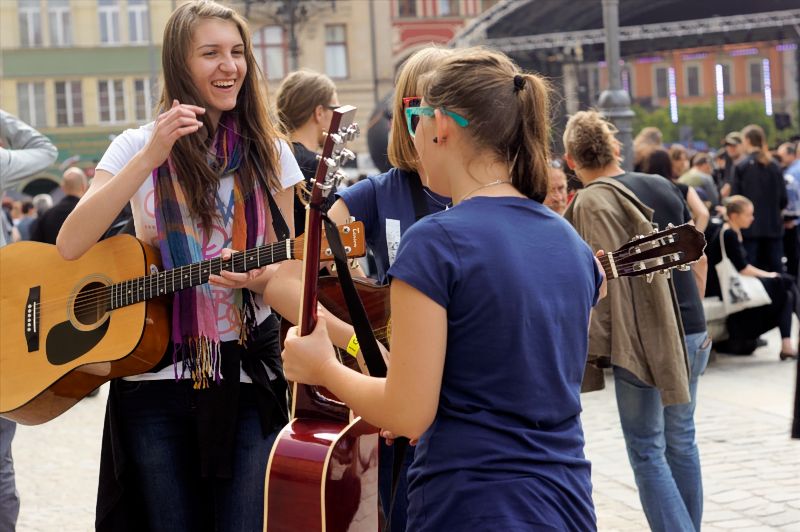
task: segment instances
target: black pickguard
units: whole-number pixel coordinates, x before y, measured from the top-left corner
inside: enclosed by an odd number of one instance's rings
[[[69,321],[62,322],[51,328],[46,340],[46,352],[48,361],[54,365],[60,365],[68,363],[84,355],[101,341],[107,331],[110,321],[110,316],[102,325],[95,329],[88,331],[77,330]]]

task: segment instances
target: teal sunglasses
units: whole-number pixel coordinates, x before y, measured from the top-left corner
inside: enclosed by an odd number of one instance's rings
[[[409,107],[405,109],[406,120],[409,133],[412,138],[415,137],[415,132],[421,116],[426,116],[431,117],[435,116],[435,108],[426,106],[424,107]],[[470,123],[467,119],[456,113],[455,113],[442,108],[440,110],[445,114],[449,116],[461,127],[465,127]]]

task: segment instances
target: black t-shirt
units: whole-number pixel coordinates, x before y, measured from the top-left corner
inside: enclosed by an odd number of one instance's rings
[[[721,289],[715,266],[721,262],[722,256],[720,238],[722,238],[725,246],[726,255],[731,261],[737,271],[741,271],[749,264],[747,260],[745,251],[735,231],[731,229],[726,229],[720,232],[718,238],[706,246],[706,250],[709,266],[706,293],[709,296],[721,297]]]
[[[309,189],[311,179],[313,179],[318,165],[317,154],[298,142],[293,142],[292,144],[296,161],[305,179],[305,186]],[[295,195],[294,205],[295,225],[295,230],[298,235],[304,233],[305,221],[305,206],[298,196]],[[336,190],[334,187],[323,206],[323,212],[327,211],[335,200],[335,194]]]
[[[653,221],[658,224],[659,229],[664,229],[670,223],[677,226],[690,221],[691,217],[686,203],[681,192],[677,186],[668,180],[660,176],[635,173],[625,173],[615,178],[632,191],[642,203],[654,210]],[[685,334],[693,334],[705,331],[706,327],[702,303],[692,271],[683,272],[675,269],[672,273]]]

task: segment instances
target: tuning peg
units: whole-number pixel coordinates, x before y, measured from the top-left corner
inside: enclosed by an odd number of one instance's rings
[[[355,153],[348,149],[344,148],[341,151],[341,156],[346,159],[351,161],[356,159],[356,157]]]
[[[330,134],[330,137],[333,141],[337,145],[342,143],[343,141],[342,136],[339,134]]]
[[[330,169],[338,168],[339,165],[338,165],[337,161],[333,158],[326,158],[325,161],[326,166]]]

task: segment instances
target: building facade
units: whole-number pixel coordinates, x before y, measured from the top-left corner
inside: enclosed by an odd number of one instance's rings
[[[28,122],[50,137],[59,149],[59,159],[53,167],[21,184],[16,190],[30,195],[51,190],[58,185],[63,166],[72,164],[92,170],[115,135],[153,120],[155,106],[158,99],[163,29],[171,13],[183,0],[1,0],[0,6],[0,107]],[[340,102],[359,107],[357,120],[365,125],[379,96],[391,90],[393,75],[391,41],[382,37],[391,34],[390,2],[378,0],[369,10],[361,0],[311,1],[318,10],[297,32],[299,47],[299,67],[327,73],[337,84]],[[255,53],[272,93],[289,70],[287,29],[253,8],[249,20]],[[361,138],[352,144],[356,153],[366,153],[365,140]],[[244,14],[242,0],[225,2]]]

